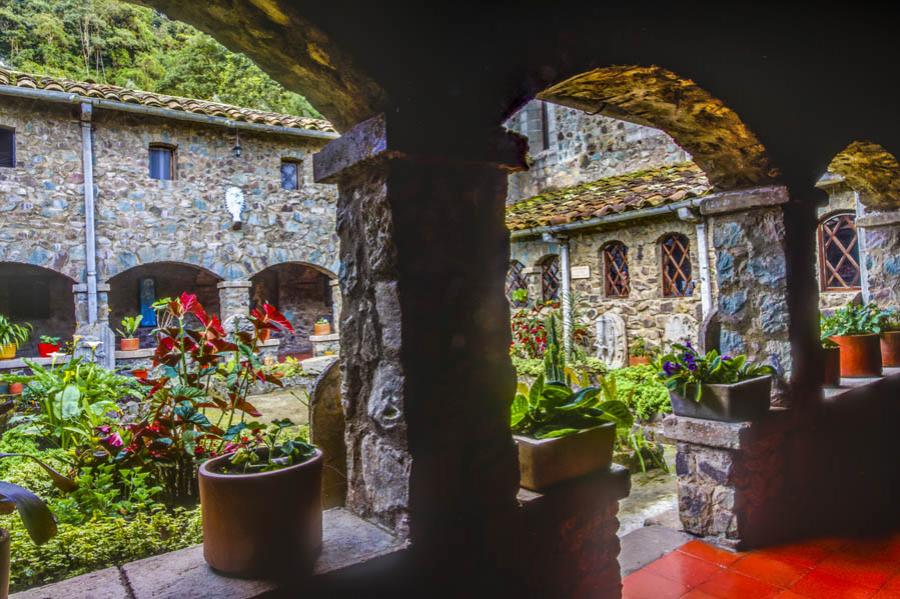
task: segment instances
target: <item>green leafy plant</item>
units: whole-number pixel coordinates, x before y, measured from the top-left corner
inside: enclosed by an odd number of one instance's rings
[[[241,423],[226,435],[226,439],[233,440],[248,433],[253,435],[255,442],[244,442],[231,456],[220,472],[227,474],[246,474],[258,472],[269,472],[305,462],[315,456],[317,449],[300,436],[296,436],[284,439],[282,433],[287,429],[296,426],[288,419],[280,419],[264,427],[256,422],[247,424]]]
[[[870,303],[865,305],[850,303],[828,315],[821,315],[820,322],[822,337],[876,334],[882,332],[885,324],[890,319],[890,312],[879,309],[875,303]]]
[[[129,317],[124,317],[121,322],[121,328],[115,330],[121,338],[133,338],[140,327],[143,318],[142,314]]]
[[[621,395],[637,420],[643,422],[651,420],[658,414],[671,412],[671,406],[667,388],[659,379],[657,368],[650,364],[643,364],[617,369],[610,372],[606,377],[614,379]]]
[[[659,377],[670,391],[676,391],[686,398],[690,397],[698,403],[702,398],[702,389],[704,384],[732,384],[766,375],[772,375],[776,373],[772,366],[750,363],[745,355],[734,356],[720,355],[716,350],[712,350],[703,355],[699,354],[689,345],[673,344],[674,351],[660,357],[656,362]]]
[[[629,348],[629,356],[634,357],[651,357],[655,352],[655,348],[648,344],[644,338],[640,337],[632,342]]]
[[[515,306],[523,306],[527,305],[528,299],[528,293],[527,289],[521,288],[513,290],[510,294],[510,298],[512,302]]]
[[[17,348],[26,342],[30,336],[32,331],[32,325],[28,323],[20,324],[14,323],[8,319],[5,315],[0,314],[0,347],[9,345],[13,345]]]
[[[55,345],[59,345],[61,338],[57,336],[41,335],[39,338],[40,342],[44,344]]]
[[[320,325],[328,325],[331,323],[328,319],[324,317],[319,317],[315,322],[315,324]]]
[[[32,492],[19,485],[4,481],[0,481],[0,514],[9,514],[17,510],[24,526],[33,542],[38,545],[45,543],[57,533],[57,527],[53,515],[43,500]],[[15,458],[22,458],[35,461],[49,476],[55,486],[65,492],[74,490],[77,486],[74,481],[64,476],[36,457],[24,454],[0,453],[0,459]]]

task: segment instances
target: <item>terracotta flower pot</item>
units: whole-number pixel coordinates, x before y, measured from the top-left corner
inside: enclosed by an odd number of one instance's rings
[[[732,384],[704,384],[699,402],[694,401],[693,396],[690,392],[688,398],[675,391],[669,391],[673,412],[679,416],[729,422],[739,422],[756,420],[768,412],[770,400],[772,376],[767,375]]]
[[[50,357],[50,353],[51,354],[60,350],[59,344],[39,343],[38,346],[38,350],[39,356],[45,358]]]
[[[824,386],[836,387],[840,385],[841,368],[840,361],[840,357],[841,351],[839,347],[827,347],[822,349],[824,354],[823,369],[823,378],[822,382]]]
[[[513,435],[518,448],[520,475],[520,486],[535,491],[540,491],[559,483],[579,477],[595,471],[607,469],[611,464],[613,447],[615,436],[615,424],[606,423],[568,436],[548,439],[535,439],[518,435]]]
[[[14,359],[16,355],[17,348],[16,344],[13,343],[0,346],[0,360],[7,360]]]
[[[120,347],[122,351],[135,351],[140,349],[140,342],[139,338],[122,338],[120,342]]]
[[[649,356],[629,356],[629,366],[642,365],[650,364],[650,360]]]
[[[877,377],[882,375],[882,362],[880,340],[877,334],[862,335],[834,336],[828,338],[840,347],[840,369],[842,377]]]
[[[320,336],[327,335],[331,334],[331,323],[319,324],[314,324],[314,329],[313,334],[316,336]]]
[[[882,365],[885,367],[900,367],[900,331],[890,331],[881,333],[880,338],[880,346],[882,357]]]
[[[18,382],[14,382],[9,384],[9,393],[13,395],[18,395],[22,393],[24,387],[23,383]]]
[[[8,599],[8,592],[10,573],[10,537],[6,529],[0,529],[0,599]]]
[[[317,450],[316,456],[306,462],[271,472],[247,474],[222,474],[221,469],[228,455],[208,461],[199,468],[199,483],[204,539],[204,558],[212,568],[225,575],[246,578],[292,576],[311,567],[321,548],[322,534],[321,482],[323,461],[321,451]]]

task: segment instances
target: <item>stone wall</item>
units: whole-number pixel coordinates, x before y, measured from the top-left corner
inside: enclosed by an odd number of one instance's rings
[[[689,340],[696,343],[699,326],[703,318],[701,306],[700,268],[695,225],[672,216],[638,220],[617,228],[593,229],[583,232],[574,232],[569,240],[571,267],[577,271],[579,267],[589,267],[589,277],[572,279],[572,287],[580,319],[590,326],[593,335],[597,319],[607,314],[615,314],[623,320],[628,345],[639,337],[656,347],[667,347],[671,342]],[[668,233],[681,233],[689,239],[692,276],[695,286],[691,297],[663,297],[662,284],[660,238]],[[630,292],[627,298],[606,297],[604,286],[605,274],[601,249],[608,241],[622,241],[627,246],[630,281]],[[537,239],[513,240],[511,247],[511,258],[532,269],[529,299],[540,299],[540,263],[546,255],[559,253],[558,245],[545,243]]]
[[[529,137],[532,163],[528,171],[510,175],[508,202],[513,202],[533,196],[548,188],[560,188],[629,172],[688,161],[692,158],[663,131],[554,104],[546,104],[547,123],[550,145],[541,151],[540,132],[540,110],[540,101],[532,100],[504,124],[507,128]]]

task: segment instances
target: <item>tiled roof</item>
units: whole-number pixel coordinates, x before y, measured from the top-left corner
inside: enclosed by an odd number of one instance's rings
[[[659,206],[706,194],[713,189],[703,171],[695,163],[688,162],[609,177],[563,189],[547,191],[541,194],[518,202],[507,207],[506,222],[509,229],[518,230],[550,225],[560,225],[612,214]]]
[[[295,116],[244,108],[209,101],[185,98],[124,88],[112,85],[74,81],[60,78],[28,74],[0,68],[0,85],[60,92],[74,94],[88,98],[97,98],[112,101],[180,111],[225,118],[238,121],[323,132],[335,132],[334,127],[326,120]]]

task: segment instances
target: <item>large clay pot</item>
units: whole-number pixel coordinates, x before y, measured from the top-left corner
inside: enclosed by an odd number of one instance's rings
[[[322,453],[318,449],[316,456],[306,462],[271,472],[248,474],[223,474],[220,470],[229,456],[222,456],[206,462],[199,468],[199,483],[204,539],[204,558],[213,569],[225,575],[245,578],[295,576],[304,570],[310,569],[321,548],[322,540],[322,514],[321,499]]]
[[[880,338],[880,348],[882,356],[882,365],[885,367],[900,367],[900,331],[890,331],[881,333]]]
[[[878,377],[882,375],[882,360],[879,335],[875,334],[862,335],[834,336],[828,338],[840,347],[840,369],[842,377]]]
[[[140,349],[140,342],[139,338],[122,338],[120,342],[120,347],[122,351],[135,351]]]
[[[732,384],[703,384],[700,402],[694,401],[692,391],[687,398],[675,391],[669,391],[673,412],[679,416],[729,422],[739,422],[756,420],[768,412],[770,400],[772,377],[767,375]]]
[[[612,454],[615,437],[615,425],[610,422],[566,436],[540,440],[522,436],[513,435],[518,448],[520,475],[520,486],[535,491],[541,491],[556,484],[582,476],[589,473],[609,468],[612,460]]]
[[[15,358],[17,349],[17,345],[14,343],[4,345],[0,346],[0,360],[10,360]]]
[[[823,378],[822,382],[824,386],[837,387],[840,385],[841,368],[840,367],[840,354],[841,352],[839,347],[825,347],[823,350],[824,359],[823,364]]]
[[[60,348],[59,344],[39,343],[38,346],[38,350],[39,356],[45,358],[50,357],[51,353],[58,352]]]
[[[315,323],[314,328],[313,335],[317,336],[331,335],[331,323],[326,323],[322,324]]]
[[[629,356],[629,366],[642,365],[650,364],[650,360],[649,356]]]
[[[10,537],[6,529],[0,529],[0,599],[8,599],[8,592],[10,572]]]

